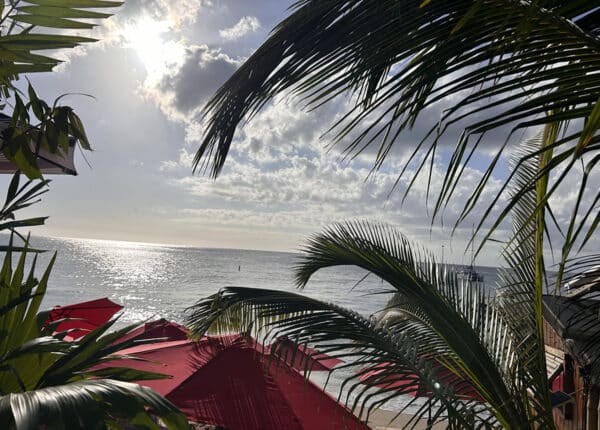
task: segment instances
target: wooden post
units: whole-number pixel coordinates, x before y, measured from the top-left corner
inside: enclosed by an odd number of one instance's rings
[[[598,430],[598,408],[599,394],[598,387],[594,386],[590,388],[590,395],[588,396],[587,409],[587,426],[586,430]]]
[[[575,396],[574,372],[573,359],[569,354],[565,354],[564,361],[563,390],[568,394]],[[564,406],[564,418],[567,420],[573,420],[573,415],[574,405],[571,403],[569,403]]]

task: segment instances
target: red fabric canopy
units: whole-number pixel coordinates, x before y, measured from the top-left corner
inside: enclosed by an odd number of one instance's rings
[[[149,386],[172,402],[186,414],[190,420],[224,427],[230,430],[299,430],[303,429],[318,430],[369,430],[368,426],[361,422],[327,393],[282,362],[271,360],[259,351],[262,347],[256,342],[249,343],[238,335],[202,338],[199,342],[187,341],[164,342],[127,349],[121,353],[152,361],[122,360],[105,363],[101,367],[119,365],[172,375],[172,379],[139,382],[144,385]]]
[[[83,336],[89,332],[103,325],[109,321],[111,317],[123,308],[122,306],[113,302],[107,298],[100,299],[63,306],[56,306],[51,310],[47,319],[44,325],[63,319],[73,319],[59,323],[55,330],[57,332],[69,330],[69,338],[76,339]]]
[[[284,361],[296,370],[324,371],[328,371],[344,361],[341,359],[329,356],[305,345],[299,345],[286,337],[279,337],[270,347],[270,351],[272,355]]]
[[[561,372],[561,373],[554,378],[551,382],[551,390],[554,391],[563,391],[564,389],[564,373]]]
[[[162,318],[157,320],[149,322],[129,332],[119,339],[118,342],[122,342],[135,337],[139,339],[147,339],[162,338],[166,341],[183,340],[187,340],[187,330],[184,326]]]
[[[384,388],[410,390],[405,393],[415,396],[431,396],[432,393],[426,387],[421,384],[417,375],[409,373],[394,375],[385,375],[384,372],[388,366],[393,366],[393,363],[381,363],[360,375],[359,380],[367,384]],[[432,358],[430,362],[435,371],[440,384],[452,386],[458,396],[467,399],[473,399],[482,400],[480,395],[468,380],[457,375],[443,366],[436,360]]]

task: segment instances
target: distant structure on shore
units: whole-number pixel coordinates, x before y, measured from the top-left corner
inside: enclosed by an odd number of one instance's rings
[[[470,282],[484,282],[484,276],[476,271],[474,267],[474,258],[475,260],[474,251],[474,227],[473,229],[471,244],[471,258],[469,266],[464,266],[462,270],[458,271],[457,274],[458,279],[464,280]]]
[[[470,266],[466,266],[462,270],[457,272],[457,278],[471,282],[483,282],[484,278],[483,274],[478,273],[474,268],[472,264]]]

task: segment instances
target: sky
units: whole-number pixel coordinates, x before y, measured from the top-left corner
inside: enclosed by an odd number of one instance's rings
[[[34,233],[53,236],[120,240],[206,247],[296,251],[306,238],[334,222],[351,219],[370,219],[394,224],[409,237],[454,263],[469,263],[464,251],[474,221],[481,213],[483,206],[452,235],[451,223],[483,174],[476,163],[466,170],[453,201],[446,210],[444,226],[438,221],[432,224],[424,180],[419,181],[403,203],[401,191],[407,182],[401,181],[396,191],[391,190],[417,136],[438,119],[444,104],[426,113],[413,132],[400,136],[401,144],[377,174],[368,176],[374,161],[370,153],[351,161],[343,160],[338,149],[328,150],[326,130],[351,105],[351,99],[338,99],[316,112],[308,112],[297,99],[284,95],[270,104],[238,132],[223,174],[216,180],[192,172],[191,162],[203,133],[201,109],[206,100],[267,37],[271,29],[286,15],[290,0],[127,0],[114,16],[90,33],[101,42],[58,54],[65,61],[54,72],[28,76],[40,96],[50,101],[62,94],[72,93],[62,100],[74,108],[84,122],[94,151],[76,155],[77,177],[54,176],[50,191],[27,215],[50,215],[46,226],[37,228]],[[558,198],[557,217],[568,215],[569,202],[576,198],[566,190]],[[477,262],[484,265],[497,264],[497,246],[483,251]],[[443,176],[443,152],[435,162],[432,179],[434,190]],[[483,203],[491,201],[501,183],[502,175],[493,178]],[[479,156],[484,163],[498,143],[493,138]]]

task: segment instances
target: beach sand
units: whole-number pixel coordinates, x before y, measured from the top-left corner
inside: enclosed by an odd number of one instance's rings
[[[407,414],[402,414],[398,415],[396,412],[379,409],[372,412],[369,418],[368,425],[374,430],[390,430],[403,429],[409,422],[412,416]],[[421,420],[412,428],[421,430],[427,428],[427,424],[425,420]],[[438,430],[444,429],[447,427],[442,423],[438,423],[431,428]],[[415,423],[413,422],[411,426]]]

